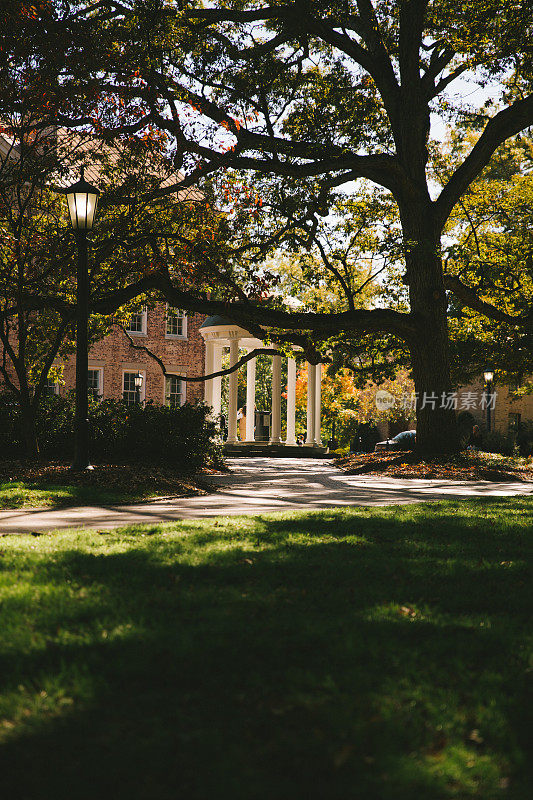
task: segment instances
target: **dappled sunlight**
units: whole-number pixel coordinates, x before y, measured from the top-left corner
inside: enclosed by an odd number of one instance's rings
[[[128,527],[112,533],[67,532],[49,536],[4,538],[0,590],[4,615],[14,626],[2,629],[1,664],[4,688],[1,714],[3,781],[11,795],[67,797],[73,784],[80,799],[101,794],[158,800],[179,794],[192,798],[226,795],[243,799],[289,796],[426,800],[497,796],[505,782],[520,786],[521,743],[524,736],[524,634],[530,600],[525,563],[524,523],[531,511],[527,501],[498,499],[458,504],[294,513]]]
[[[364,508],[371,506],[407,505],[423,501],[431,505],[437,501],[456,501],[480,499],[504,501],[506,497],[519,496],[531,497],[533,486],[531,482],[498,483],[487,481],[469,481],[434,479],[401,479],[382,476],[348,475],[325,459],[305,458],[228,458],[232,471],[208,477],[214,491],[208,495],[155,501],[149,503],[112,506],[100,500],[78,506],[54,511],[0,511],[0,533],[22,533],[90,526],[95,529],[168,522],[184,519],[199,519],[226,515],[253,514],[257,516],[277,512]]]

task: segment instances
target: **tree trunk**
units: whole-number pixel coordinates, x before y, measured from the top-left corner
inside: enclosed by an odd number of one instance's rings
[[[23,425],[23,434],[26,458],[35,459],[39,458],[40,453],[36,430],[36,424],[34,408],[29,400],[21,398],[20,401],[21,416]]]
[[[444,287],[442,265],[440,254],[440,243],[431,228],[431,214],[428,208],[416,214],[416,229],[411,225],[407,240],[406,253],[407,272],[406,279],[409,286],[411,310],[415,317],[417,329],[410,342],[413,376],[417,398],[417,450],[424,454],[443,454],[457,452],[460,446],[455,410],[453,404],[449,352],[449,338],[447,320],[447,301]]]
[[[459,451],[459,438],[455,412],[451,398],[452,389],[450,380],[448,330],[446,316],[438,309],[427,309],[423,324],[410,346],[413,376],[417,398],[417,449],[424,454],[452,453]]]

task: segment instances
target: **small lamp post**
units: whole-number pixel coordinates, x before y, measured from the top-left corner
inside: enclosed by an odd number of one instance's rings
[[[491,399],[493,381],[494,375],[492,371],[488,370],[484,372],[484,377],[486,389],[487,407],[487,429],[489,433],[491,430]]]
[[[72,225],[76,238],[78,252],[77,277],[76,372],[75,448],[74,460],[71,468],[76,471],[92,469],[89,458],[88,389],[88,320],[89,296],[87,231],[92,229],[97,202],[100,191],[84,180],[84,170],[82,167],[80,180],[65,190]]]
[[[139,372],[134,376],[134,382],[136,394],[136,403],[140,405],[141,399],[141,391],[143,384],[143,374]]]

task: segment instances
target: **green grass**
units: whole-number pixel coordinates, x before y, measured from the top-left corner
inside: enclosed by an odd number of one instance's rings
[[[56,508],[80,505],[101,505],[137,502],[158,495],[152,489],[140,490],[133,492],[125,492],[121,490],[107,490],[97,486],[47,484],[46,482],[12,481],[0,484],[0,510],[28,508]]]
[[[11,536],[0,539],[0,771],[3,796],[19,800],[108,798],[142,800],[206,799],[435,800],[478,798],[529,798],[527,746],[531,587],[528,559],[533,518],[531,499],[504,499],[223,519],[124,529],[108,534],[69,532],[40,537]]]

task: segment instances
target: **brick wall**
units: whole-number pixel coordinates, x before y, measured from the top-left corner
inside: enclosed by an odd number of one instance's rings
[[[122,397],[124,371],[144,373],[143,395],[145,400],[160,404],[164,403],[164,377],[158,364],[144,352],[132,347],[122,330],[117,327],[106,337],[92,346],[89,353],[89,368],[99,368],[103,370],[103,397],[118,399]],[[162,303],[146,310],[146,335],[131,335],[135,343],[144,345],[154,352],[163,362],[168,372],[184,375],[198,376],[204,373],[205,355],[204,343],[198,329],[205,319],[205,315],[193,314],[186,318],[186,338],[171,338],[166,336],[166,305]],[[72,355],[65,365],[64,373],[65,385],[61,387],[61,393],[75,388],[75,355]],[[186,383],[186,402],[204,399],[204,383]]]
[[[496,392],[495,408],[491,412],[491,429],[507,435],[509,428],[509,414],[521,414],[521,422],[533,422],[533,395],[527,395],[517,399],[508,388],[496,382],[493,387],[493,392]],[[460,387],[458,391],[460,400],[462,393],[467,392],[475,393],[478,400],[483,393],[485,385],[482,376],[468,385]],[[481,409],[478,404],[476,409],[468,409],[479,424],[486,429],[487,417],[487,409]],[[462,409],[459,404],[458,413]]]
[[[504,434],[507,434],[509,425],[509,415],[517,413],[521,415],[521,422],[533,422],[533,395],[527,395],[521,398],[515,398],[512,393],[505,387],[496,385],[494,390],[498,393],[494,415],[494,428]]]

